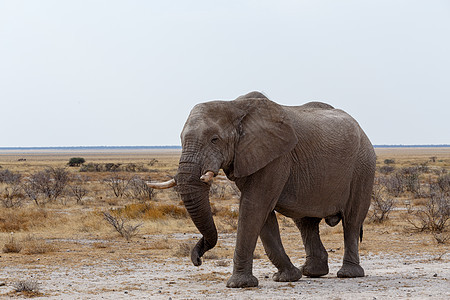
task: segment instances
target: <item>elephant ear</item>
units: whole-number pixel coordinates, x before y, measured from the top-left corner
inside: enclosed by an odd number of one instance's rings
[[[241,99],[239,98],[234,101],[245,113],[240,123],[239,132],[239,139],[235,148],[234,167],[233,173],[235,177],[244,177],[252,174],[258,171],[277,158],[291,151],[297,143],[298,139],[289,119],[281,106],[267,99]]]

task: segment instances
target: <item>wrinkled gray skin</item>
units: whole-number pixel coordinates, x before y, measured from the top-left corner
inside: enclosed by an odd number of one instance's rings
[[[209,170],[217,174],[221,168],[230,180],[234,181],[241,192],[233,274],[227,283],[227,287],[251,287],[259,285],[252,273],[253,254],[259,235],[270,260],[279,270],[273,276],[274,281],[297,281],[302,276],[319,277],[328,273],[328,255],[319,237],[319,222],[324,218],[331,227],[343,221],[345,251],[342,268],[337,272],[338,277],[364,277],[364,271],[359,262],[358,245],[363,223],[369,208],[376,160],[373,147],[358,123],[348,114],[325,103],[313,102],[294,107],[277,105],[258,92],[252,92],[233,101],[214,101],[196,105],[192,110],[181,133],[182,149],[178,172],[175,179],[183,201],[194,223],[203,236],[192,251],[191,258],[194,265],[200,265],[202,255],[217,244],[217,233],[209,203],[209,184],[200,181],[200,176]],[[293,219],[300,230],[307,257],[302,269],[295,268],[286,254],[281,241],[275,211]]]

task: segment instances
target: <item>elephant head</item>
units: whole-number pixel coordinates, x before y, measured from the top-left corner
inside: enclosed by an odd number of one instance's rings
[[[191,252],[191,259],[194,265],[199,266],[203,254],[216,245],[218,237],[209,202],[209,189],[212,178],[218,174],[219,170],[223,169],[229,179],[233,180],[251,175],[265,166],[278,157],[292,150],[297,143],[297,137],[283,109],[260,93],[252,92],[233,101],[213,101],[196,105],[192,110],[185,124],[181,134],[182,150],[177,173],[174,179],[169,182],[149,185],[155,188],[167,188],[176,185],[185,206],[193,222],[203,236],[198,242]]]

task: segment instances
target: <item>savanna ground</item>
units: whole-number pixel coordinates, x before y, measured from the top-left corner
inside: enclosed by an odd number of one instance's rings
[[[225,284],[232,271],[232,261],[237,222],[239,193],[231,183],[222,177],[215,179],[211,191],[211,200],[219,233],[219,241],[216,247],[206,254],[200,267],[194,267],[190,262],[189,249],[200,237],[187,215],[175,190],[154,191],[145,189],[144,180],[167,180],[176,173],[179,151],[173,150],[61,151],[0,151],[0,298],[35,297],[62,299],[131,298],[189,299],[218,298],[244,299],[265,298],[295,299],[304,298],[348,299],[424,298],[445,299],[450,298],[449,191],[450,148],[377,148],[377,177],[372,206],[364,227],[364,239],[360,246],[361,262],[366,272],[366,278],[340,279],[336,277],[343,255],[342,224],[332,228],[323,223],[320,227],[322,240],[329,254],[330,274],[322,278],[303,278],[293,283],[280,283],[272,281],[271,276],[276,270],[266,256],[259,241],[255,252],[254,274],[259,280],[259,287],[247,289],[227,289]],[[305,256],[299,232],[291,220],[279,215],[283,243],[294,265],[301,266]],[[86,161],[82,166],[68,167],[67,163],[71,157],[83,157]]]

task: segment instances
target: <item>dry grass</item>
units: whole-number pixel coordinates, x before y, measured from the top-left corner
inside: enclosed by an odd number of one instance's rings
[[[52,243],[48,242],[41,238],[37,238],[33,236],[29,236],[22,241],[23,247],[23,253],[26,254],[30,255],[37,254],[44,254],[56,251],[55,247]]]
[[[62,220],[63,216],[57,216],[48,210],[34,207],[14,208],[2,208],[0,211],[0,231],[7,232],[11,232],[26,231],[33,228],[40,227],[51,226],[55,223]]]
[[[133,203],[124,206],[123,208],[119,208],[113,211],[118,215],[132,219],[154,220],[158,219],[171,218],[187,218],[187,212],[185,208],[177,205],[171,204],[140,203]]]

